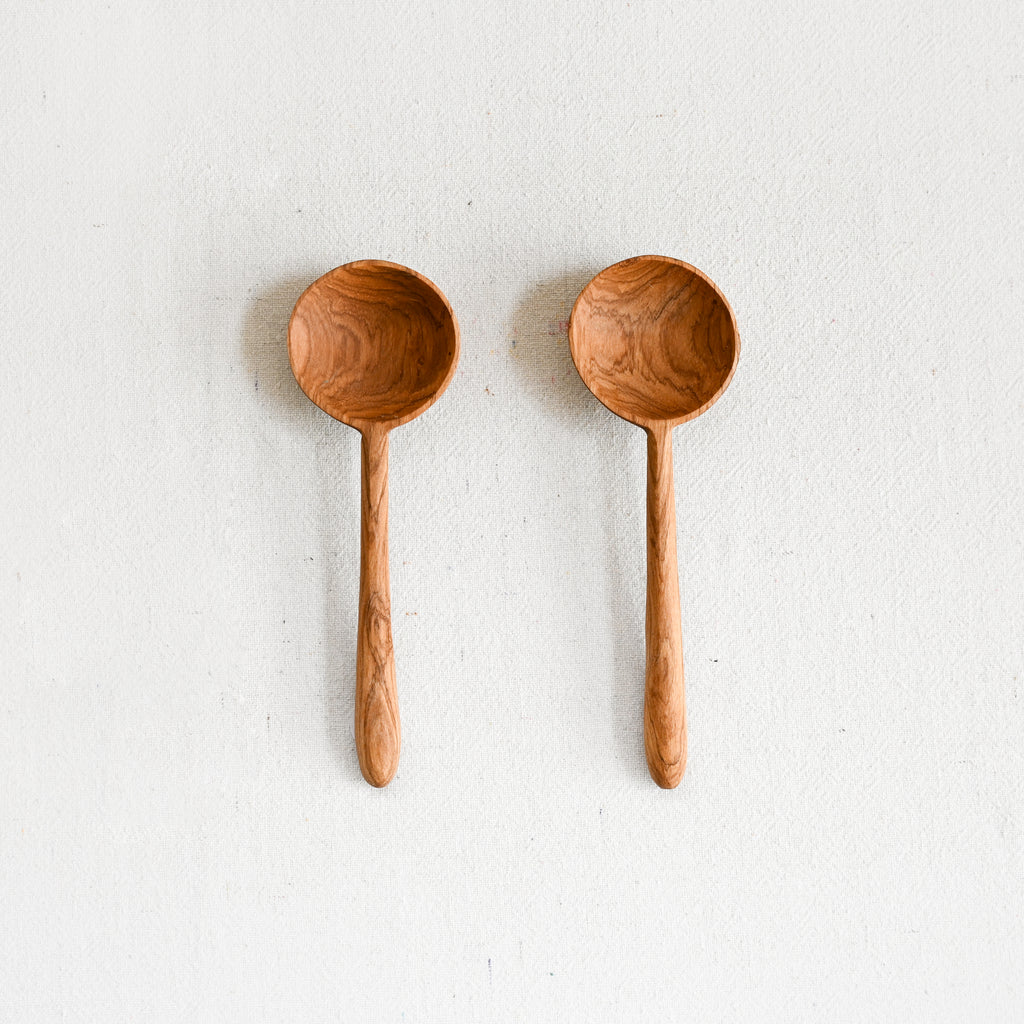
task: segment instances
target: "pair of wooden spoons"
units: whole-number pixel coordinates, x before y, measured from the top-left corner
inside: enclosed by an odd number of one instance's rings
[[[702,413],[722,394],[734,373],[740,342],[731,308],[714,284],[694,267],[670,258],[645,255],[602,270],[580,293],[569,320],[569,339],[573,360],[585,384],[608,409],[647,431],[648,445],[646,668],[644,712],[645,745],[650,775],[660,787],[678,786],[686,761],[685,709],[671,445],[671,428]],[[337,268],[314,282],[297,301],[288,330],[289,355],[296,379],[309,398],[325,412],[362,433],[362,520],[355,737],[362,774],[373,786],[386,786],[398,769],[400,730],[391,630],[387,535],[387,454],[389,430],[416,418],[442,394],[454,374],[459,352],[459,330],[453,311],[441,291],[419,273],[385,261],[360,261]]]

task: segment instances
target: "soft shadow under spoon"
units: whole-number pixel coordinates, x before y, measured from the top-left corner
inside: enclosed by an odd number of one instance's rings
[[[648,441],[646,660],[644,735],[647,761],[652,779],[663,788],[675,788],[683,775],[687,754],[682,649],[672,461],[672,427],[700,415],[719,398],[733,376],[739,355],[739,338],[732,310],[721,292],[700,270],[678,260],[660,256],[641,256],[615,264],[595,276],[578,296],[569,321],[569,340],[573,360],[587,388],[612,412],[646,430]]]
[[[454,374],[459,354],[459,329],[452,309],[439,289],[419,273],[388,261],[364,260],[337,267],[310,285],[297,302],[288,327],[289,358],[296,380],[309,398],[332,417],[360,431],[362,438],[361,562],[356,674],[355,737],[363,777],[377,788],[389,784],[397,769],[400,750],[400,728],[391,626],[388,551],[388,432],[413,419],[441,396]]]

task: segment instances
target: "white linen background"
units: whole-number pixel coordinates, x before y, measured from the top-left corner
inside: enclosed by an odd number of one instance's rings
[[[0,313],[0,382],[2,903],[0,1013],[4,1020],[431,1021],[1019,1021],[1024,1013],[1022,438],[1022,5],[992,3],[605,3],[6,3],[0,16]],[[645,448],[642,432],[610,415],[581,385],[569,358],[564,325],[578,289],[603,266],[642,252],[679,256],[708,272],[733,304],[744,344],[735,381],[710,413],[674,432],[680,575],[690,730],[690,766],[678,791],[660,792],[647,777],[642,748]],[[311,406],[291,378],[284,344],[287,315],[303,287],[332,266],[370,256],[408,264],[440,285],[462,323],[462,363],[442,401],[391,438],[391,583],[404,747],[398,776],[384,792],[360,781],[352,733],[359,520],[358,436]]]

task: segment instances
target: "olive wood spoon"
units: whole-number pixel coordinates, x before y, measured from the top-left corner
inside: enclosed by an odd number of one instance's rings
[[[652,778],[662,788],[676,788],[683,774],[687,755],[685,704],[673,481],[672,428],[703,413],[721,396],[735,372],[740,346],[734,316],[726,299],[705,274],[682,261],[660,256],[641,256],[615,264],[595,276],[578,296],[568,324],[572,359],[589,390],[613,413],[643,428],[647,434],[647,578],[644,734],[647,762]]]
[[[355,738],[362,775],[373,787],[388,785],[397,770],[400,750],[400,727],[391,625],[388,550],[388,436],[391,429],[414,419],[436,401],[452,379],[459,356],[459,327],[447,299],[435,285],[414,270],[386,261],[364,260],[337,267],[310,285],[298,300],[288,327],[288,344],[291,367],[302,390],[324,412],[361,432],[361,559],[356,671]]]

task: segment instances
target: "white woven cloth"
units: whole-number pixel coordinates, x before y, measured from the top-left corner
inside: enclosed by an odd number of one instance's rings
[[[5,3],[0,17],[0,673],[0,1018],[13,1021],[577,1021],[1018,1021],[1024,1018],[1024,585],[1022,581],[1022,30],[1021,4],[657,2],[116,3]],[[645,441],[586,392],[569,361],[565,324],[578,289],[603,266],[642,252],[677,256],[706,270],[733,303],[744,346],[725,398],[675,435],[678,540],[690,725],[690,767],[678,791],[656,790],[642,759]],[[332,266],[370,256],[410,265],[444,289],[462,325],[462,364],[442,401],[391,438],[391,581],[404,748],[396,781],[382,792],[360,781],[352,733],[359,518],[358,436],[309,404],[288,371],[284,326],[301,289]]]

